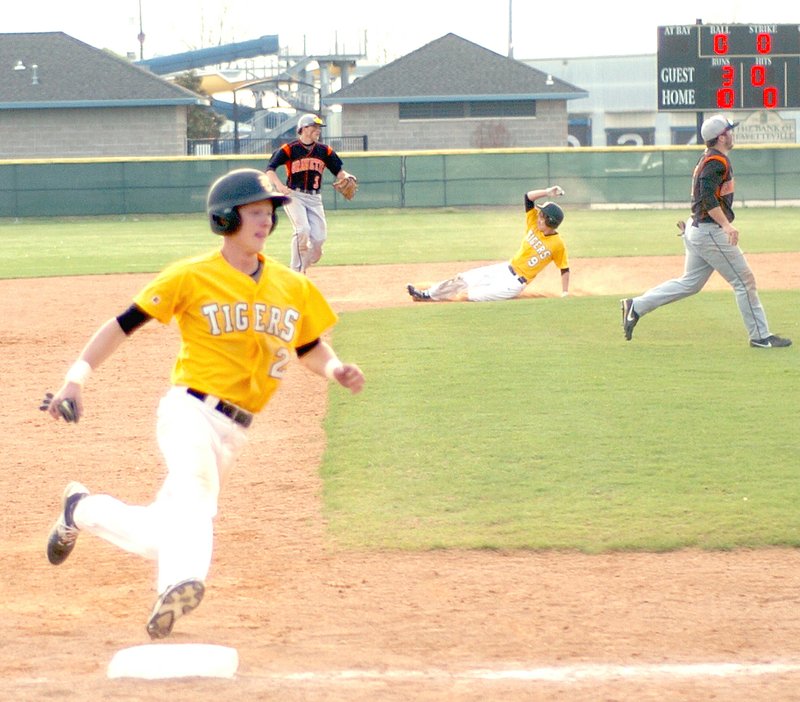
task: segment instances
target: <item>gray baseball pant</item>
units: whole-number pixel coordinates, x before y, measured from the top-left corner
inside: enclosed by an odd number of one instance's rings
[[[291,194],[291,200],[284,205],[284,210],[293,227],[293,232],[291,246],[291,259],[290,266],[293,270],[305,273],[307,267],[314,264],[321,258],[323,245],[327,237],[327,224],[321,195],[293,190]]]
[[[689,223],[684,234],[685,258],[685,270],[681,277],[657,285],[633,300],[634,311],[640,316],[645,315],[659,307],[695,294],[701,291],[715,269],[733,288],[742,318],[750,339],[761,339],[770,335],[765,313],[757,292],[755,278],[740,248],[729,244],[727,236],[719,225],[704,223],[694,226]]]

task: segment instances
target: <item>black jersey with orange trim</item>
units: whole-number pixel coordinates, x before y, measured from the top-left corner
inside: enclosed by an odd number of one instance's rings
[[[699,160],[693,172],[692,183],[692,195],[691,208],[694,222],[715,222],[707,213],[719,205],[729,222],[733,221],[735,216],[732,208],[734,196],[734,183],[733,170],[729,157],[717,150],[712,148],[706,150]]]
[[[285,166],[287,174],[286,185],[293,190],[320,192],[323,172],[327,167],[335,177],[342,168],[343,162],[330,146],[317,142],[310,145],[303,144],[299,139],[282,146],[273,153],[266,170],[276,170],[281,166]]]

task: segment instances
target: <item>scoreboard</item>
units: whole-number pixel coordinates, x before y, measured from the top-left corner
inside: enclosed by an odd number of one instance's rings
[[[695,24],[658,27],[658,111],[683,111],[766,110],[795,109],[800,107],[800,24]]]

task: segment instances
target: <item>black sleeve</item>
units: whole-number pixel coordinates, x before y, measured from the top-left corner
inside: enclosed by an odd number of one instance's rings
[[[329,150],[325,162],[327,167],[335,177],[343,169],[343,161],[335,151],[329,147],[327,147]]]
[[[524,200],[525,210],[526,213],[530,211],[531,209],[535,208],[535,204],[534,201],[533,201],[528,198],[527,191],[524,196]]]
[[[118,323],[125,334],[129,335],[153,318],[134,303],[128,309],[116,317]]]
[[[296,351],[298,358],[301,357],[312,350],[320,343],[320,339],[318,338],[311,342],[297,347]]]
[[[699,192],[699,198],[705,213],[714,208],[722,204],[717,196],[718,189],[724,180],[726,170],[725,165],[721,163],[716,159],[709,159],[703,168],[698,178]]]
[[[269,161],[265,171],[271,170],[276,171],[281,166],[286,164],[289,158],[285,150],[281,147],[274,151]]]

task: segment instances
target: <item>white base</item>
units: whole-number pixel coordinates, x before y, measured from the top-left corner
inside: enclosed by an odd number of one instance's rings
[[[238,669],[238,654],[236,649],[217,645],[205,644],[148,644],[122,649],[115,654],[108,666],[107,678],[140,678],[152,680],[159,679],[189,677],[209,677],[232,678]]]

